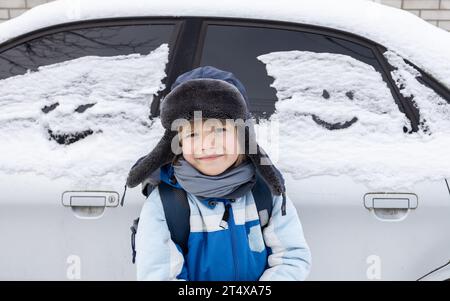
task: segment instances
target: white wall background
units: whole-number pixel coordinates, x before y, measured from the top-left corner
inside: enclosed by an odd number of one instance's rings
[[[432,24],[439,27],[444,29],[450,31],[450,0],[372,0],[372,1],[399,8],[403,9],[418,16]]]

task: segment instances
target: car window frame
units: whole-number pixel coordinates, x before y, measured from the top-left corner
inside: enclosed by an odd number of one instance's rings
[[[405,62],[407,64],[411,66],[415,69],[420,73],[420,76],[419,76],[415,78],[423,85],[431,89],[438,95],[443,98],[446,102],[450,104],[450,89],[449,89],[429,74],[410,61],[406,59],[402,58]]]

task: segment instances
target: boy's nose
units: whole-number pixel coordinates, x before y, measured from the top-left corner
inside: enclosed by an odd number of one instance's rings
[[[215,146],[215,133],[213,132],[205,132],[203,135],[202,147],[203,149],[207,149]]]

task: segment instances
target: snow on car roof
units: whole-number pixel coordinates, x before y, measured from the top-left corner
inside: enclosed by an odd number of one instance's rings
[[[365,37],[385,46],[390,50],[411,61],[450,89],[450,33],[434,26],[408,12],[369,1],[363,0],[343,0],[339,1],[331,0],[263,0],[251,1],[233,0],[214,2],[206,0],[193,0],[189,1],[173,0],[154,0],[150,1],[132,0],[60,0],[38,6],[11,20],[0,24],[0,43],[34,30],[58,24],[76,21],[118,17],[141,16],[196,16],[229,17],[272,20],[303,23],[338,29]]]

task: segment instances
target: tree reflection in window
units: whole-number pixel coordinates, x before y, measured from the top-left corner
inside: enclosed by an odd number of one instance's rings
[[[131,25],[127,26],[115,26],[80,29],[60,32],[43,36],[29,41],[19,45],[0,54],[0,79],[4,79],[16,75],[25,74],[27,70],[36,71],[38,67],[66,61],[90,55],[101,56],[111,56],[124,55],[135,53],[146,54],[155,49],[160,45],[164,43],[168,43],[173,29],[173,25]]]

